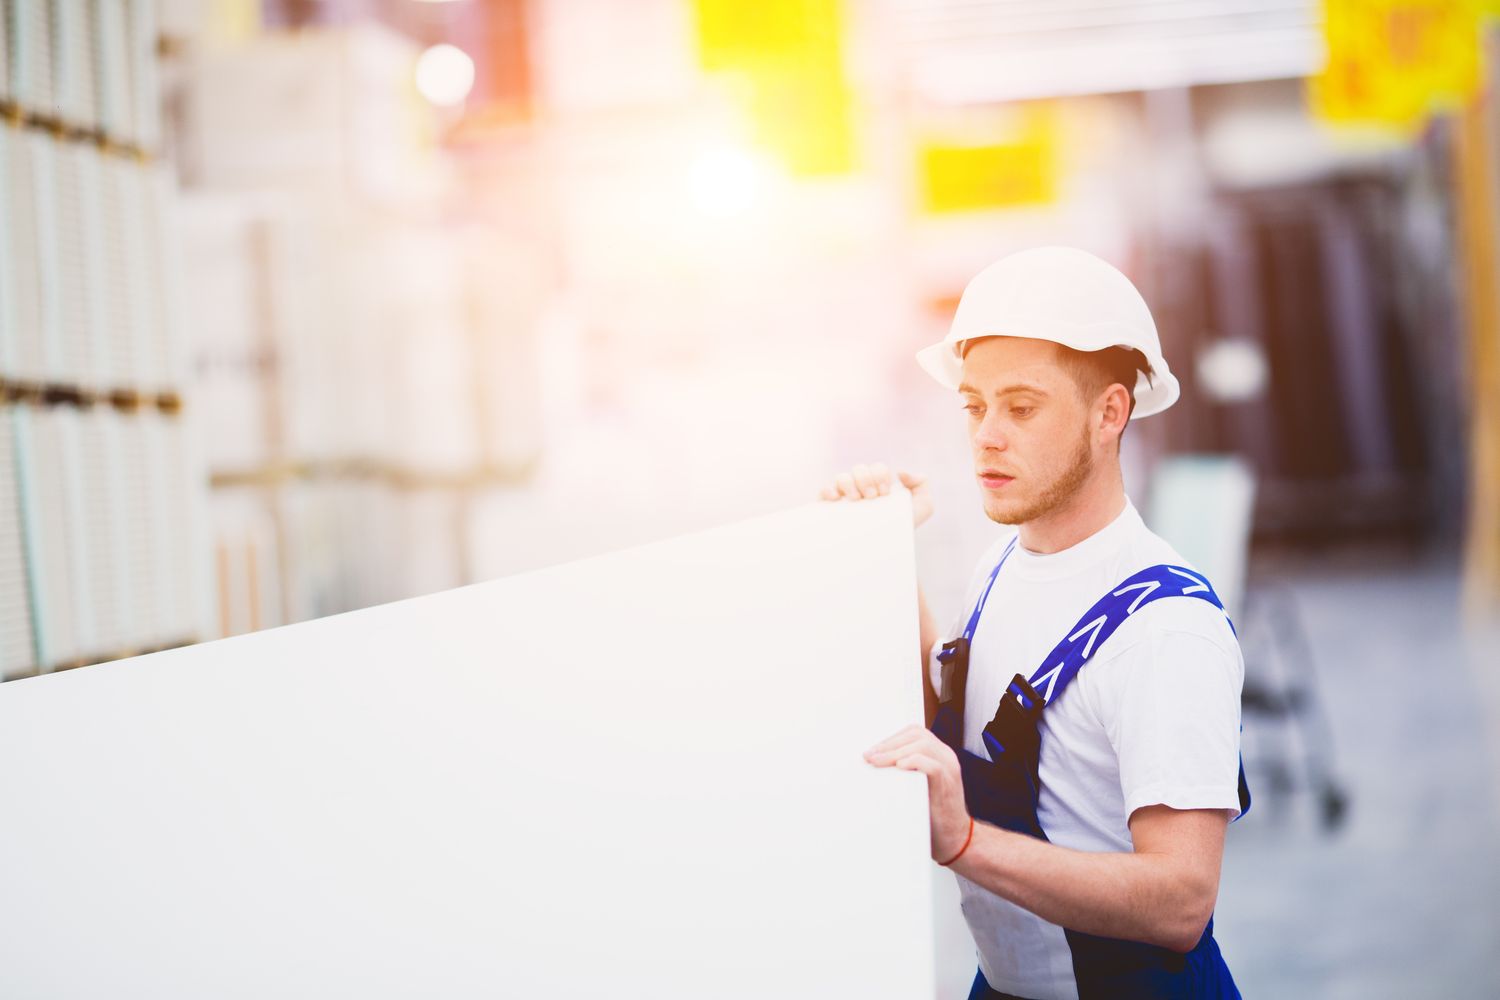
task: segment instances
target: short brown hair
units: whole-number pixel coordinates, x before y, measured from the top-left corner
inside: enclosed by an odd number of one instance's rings
[[[1110,385],[1118,383],[1125,388],[1130,399],[1127,421],[1135,406],[1134,392],[1137,382],[1137,373],[1146,374],[1148,382],[1154,373],[1144,354],[1136,349],[1116,346],[1097,351],[1080,351],[1060,345],[1063,366],[1070,372],[1085,402],[1090,403],[1106,390]]]

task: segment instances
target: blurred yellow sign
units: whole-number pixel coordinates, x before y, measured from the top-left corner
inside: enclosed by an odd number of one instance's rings
[[[1497,0],[1324,0],[1325,32],[1329,56],[1324,72],[1310,81],[1310,97],[1314,112],[1327,121],[1343,124],[1378,124],[1409,132],[1418,129],[1432,108],[1465,101],[1475,95],[1482,84],[1481,19],[1487,8],[1495,9]]]
[[[841,0],[695,0],[700,65],[708,72],[733,77],[741,90],[756,142],[778,154],[793,173],[811,175],[847,172],[853,165],[852,97],[843,69],[842,36],[844,25]]]
[[[933,137],[923,142],[919,150],[923,205],[928,212],[945,213],[1046,204],[1056,200],[1058,183],[1057,129],[1054,111],[1047,105],[1033,105],[995,129],[993,124],[981,135],[957,142],[950,137]]]

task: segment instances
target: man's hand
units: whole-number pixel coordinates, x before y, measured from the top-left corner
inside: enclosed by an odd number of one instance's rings
[[[864,755],[867,762],[876,767],[888,767],[921,772],[927,776],[929,805],[931,852],[933,859],[940,862],[953,858],[963,847],[969,835],[970,819],[965,802],[960,765],[955,752],[924,727],[909,726],[867,750]]]
[[[892,480],[891,470],[883,463],[858,464],[848,472],[840,474],[820,491],[820,498],[827,501],[856,500],[887,495],[890,491]],[[916,473],[898,472],[900,482],[911,492],[914,526],[920,526],[932,515],[933,504],[925,476]]]

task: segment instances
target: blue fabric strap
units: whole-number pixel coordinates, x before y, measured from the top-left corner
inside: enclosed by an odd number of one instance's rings
[[[1206,579],[1188,569],[1163,564],[1149,567],[1133,575],[1094,604],[1047,656],[1029,679],[1030,685],[1046,704],[1055,700],[1075,677],[1080,669],[1124,621],[1146,605],[1167,597],[1192,597],[1205,601],[1223,612],[1223,604]],[[1008,690],[1028,710],[1032,708],[1031,697],[1013,682]]]
[[[985,586],[962,633],[964,639],[971,642],[990,592],[1002,567],[1017,544],[1018,536],[1013,536],[991,573]]]

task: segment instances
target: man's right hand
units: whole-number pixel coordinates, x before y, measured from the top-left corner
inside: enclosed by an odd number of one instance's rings
[[[849,471],[838,475],[820,491],[820,498],[829,501],[869,499],[889,494],[892,482],[891,470],[883,463],[858,464]],[[925,476],[916,473],[898,472],[899,481],[911,492],[914,527],[923,524],[932,514],[933,504]]]

